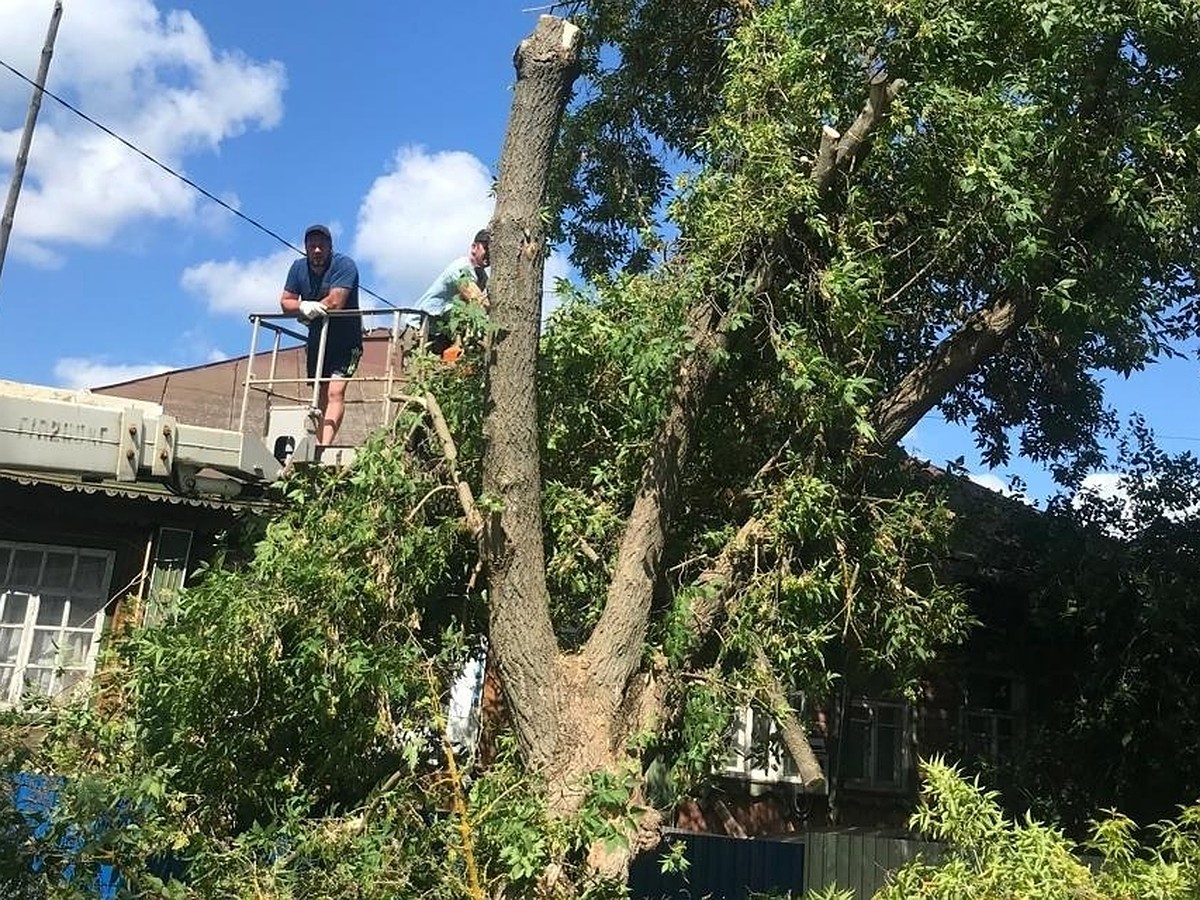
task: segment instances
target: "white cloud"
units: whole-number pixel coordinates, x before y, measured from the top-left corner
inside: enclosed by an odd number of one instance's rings
[[[180,281],[184,289],[205,302],[211,313],[243,316],[251,312],[277,312],[279,298],[289,266],[298,257],[294,251],[284,249],[272,255],[245,261],[236,260],[208,261],[189,267],[182,273]]]
[[[62,358],[55,363],[53,372],[60,386],[75,389],[100,387],[158,374],[170,370],[176,367],[160,363],[134,364],[112,364],[92,359],[78,358]]]
[[[202,26],[187,11],[160,12],[151,0],[96,0],[66,5],[50,71],[48,87],[165,163],[180,170],[187,155],[217,149],[223,141],[252,128],[271,128],[281,120],[285,74],[281,63],[256,61],[212,46]],[[33,263],[54,263],[53,247],[69,244],[101,247],[131,221],[145,217],[160,219],[197,217],[199,195],[109,136],[45,100],[24,182],[12,249]],[[0,32],[0,56],[32,76],[50,12],[44,0],[4,0],[4,27]],[[0,100],[0,149],[14,146],[23,122],[29,88],[13,78],[4,79]],[[0,157],[0,180],[8,182],[12,153]]]
[[[994,474],[986,473],[968,473],[969,480],[978,485],[998,493],[1005,494],[1009,493],[1007,486],[1003,480]]]
[[[1129,495],[1122,482],[1124,476],[1116,472],[1098,472],[1086,475],[1080,486],[1078,493],[1089,494],[1102,498],[1116,497],[1125,500]]]
[[[546,261],[543,280],[544,286],[542,304],[542,322],[546,322],[553,313],[561,304],[560,298],[555,293],[556,282],[560,279],[576,280],[576,275],[566,255],[558,252],[552,252]]]
[[[1127,489],[1123,482],[1124,476],[1116,472],[1097,472],[1085,476],[1078,489],[1071,497],[1072,508],[1079,509],[1098,506],[1103,508],[1113,501],[1117,502],[1116,516],[1103,525],[1105,531],[1113,537],[1129,537],[1134,535],[1138,529]]]
[[[458,150],[431,154],[416,146],[399,148],[389,170],[377,178],[360,204],[351,253],[359,267],[362,283],[400,307],[410,306],[451,260],[466,253],[474,233],[487,224],[492,214],[491,177],[486,167],[471,154]],[[249,260],[204,261],[185,270],[181,277],[182,288],[205,302],[210,312],[219,315],[274,311],[288,266],[296,257],[292,251],[284,250],[272,255]],[[552,294],[556,278],[574,275],[565,255],[554,252],[546,262],[543,319],[558,305]],[[330,223],[337,248],[342,242],[338,223]],[[381,305],[365,294],[359,299],[364,308]]]
[[[462,151],[429,153],[421,147],[403,147],[398,150],[389,171],[375,180],[360,206],[352,253],[361,267],[370,266],[378,283],[372,287],[400,307],[411,305],[449,261],[468,252],[473,234],[489,222],[495,204],[491,196],[492,174],[475,156]]]
[[[1099,472],[1087,475],[1070,501],[1074,508],[1083,509],[1093,505],[1109,509],[1111,513],[1105,527],[1110,534],[1119,537],[1134,536],[1160,517],[1173,522],[1180,522],[1192,519],[1200,513],[1200,505],[1193,503],[1186,506],[1186,498],[1195,495],[1185,489],[1178,493],[1174,503],[1168,503],[1164,497],[1157,498],[1166,505],[1159,505],[1145,499],[1136,502],[1130,495],[1130,486],[1125,475],[1118,472]],[[1153,489],[1155,485],[1152,478],[1144,487]],[[1186,485],[1170,485],[1176,488],[1186,488]],[[1172,491],[1168,491],[1165,496],[1171,496]]]
[[[967,476],[970,481],[978,485],[1007,497],[1019,500],[1026,503],[1031,502],[1025,493],[1012,490],[1006,481],[992,473],[968,473]]]
[[[398,149],[388,172],[376,179],[360,205],[353,254],[360,266],[369,266],[378,282],[373,287],[399,307],[412,304],[451,260],[466,253],[475,232],[487,225],[493,213],[492,176],[487,167],[473,155],[462,151],[427,152],[423,147],[407,146]],[[574,275],[565,255],[552,252],[545,266],[543,320],[559,305],[553,294],[555,279]]]

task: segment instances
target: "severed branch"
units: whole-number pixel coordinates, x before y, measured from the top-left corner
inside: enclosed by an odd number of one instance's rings
[[[822,129],[819,148],[812,175],[814,182],[822,189],[827,188],[831,181],[837,164],[837,149],[841,134],[838,130],[828,125],[823,125]]]
[[[442,451],[451,475],[452,481],[472,535],[478,538],[483,528],[483,521],[476,505],[472,490],[467,482],[461,477],[457,464],[457,448],[436,398],[430,393],[426,393],[424,398],[426,408],[442,446]]]
[[[907,84],[903,79],[889,80],[887,73],[882,70],[870,79],[868,98],[862,110],[845,134],[828,125],[823,126],[818,152],[812,175],[813,180],[822,194],[827,193],[833,185],[835,174],[852,172],[869,150],[871,136],[881,121],[887,116],[892,103]]]
[[[756,647],[754,653],[754,665],[761,684],[761,688],[773,717],[778,725],[785,748],[791,755],[795,763],[804,788],[809,792],[820,792],[825,787],[826,779],[820,764],[812,750],[805,731],[787,697],[781,683],[775,674],[765,653],[760,647]]]
[[[408,520],[412,521],[426,502],[439,492],[446,490],[455,490],[472,536],[478,538],[482,531],[482,518],[478,510],[470,485],[462,478],[457,465],[457,447],[438,402],[432,393],[426,393],[422,396],[406,395],[401,398],[406,403],[424,409],[431,422],[438,437],[444,459],[451,476],[451,484],[436,487],[426,494],[408,515]]]

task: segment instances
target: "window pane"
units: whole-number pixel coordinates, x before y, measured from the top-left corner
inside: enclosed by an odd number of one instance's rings
[[[40,584],[43,589],[51,589],[64,590],[69,589],[75,562],[75,557],[74,553],[48,552],[45,556],[45,567]]]
[[[745,724],[745,709],[737,710],[734,720],[731,724],[731,734],[729,751],[724,761],[724,768],[741,770],[745,770],[745,761],[743,757],[748,741]]]
[[[33,588],[37,587],[41,570],[43,554],[39,551],[24,549],[17,549],[14,554],[11,576],[9,581],[9,585]]]
[[[8,569],[12,554],[11,548],[0,546],[0,585],[7,583],[8,577]]]
[[[900,733],[898,728],[890,724],[881,724],[877,729],[876,735],[877,739],[874,776],[878,783],[889,785],[898,783],[897,771],[898,767],[897,763],[900,751]],[[898,712],[893,709],[892,713]]]
[[[91,632],[68,632],[63,635],[60,645],[62,652],[59,662],[62,667],[83,666],[86,661],[88,651],[90,647],[92,638]]]
[[[68,627],[77,628],[94,627],[97,617],[102,616],[105,604],[102,599],[93,599],[77,598],[71,601],[67,622]]]
[[[50,597],[44,596],[40,599],[36,620],[38,625],[61,626],[67,603],[66,599],[61,597]]]
[[[80,553],[75,573],[74,584],[75,591],[96,595],[102,593],[105,589],[103,582],[108,557],[84,553]]]
[[[761,710],[753,709],[751,715],[750,755],[752,768],[759,769],[769,768],[769,748],[772,725],[771,717]]]
[[[21,628],[0,627],[0,663],[7,663],[11,664],[16,662],[20,646]],[[0,702],[3,702],[3,691],[0,689]]]
[[[86,677],[87,673],[85,669],[67,669],[61,673],[57,690],[61,694],[83,681]]]
[[[28,595],[16,592],[10,592],[4,595],[3,612],[0,616],[0,622],[14,624],[24,624]]]
[[[966,756],[971,759],[985,758],[991,755],[992,748],[991,717],[981,714],[968,714],[966,718]]]
[[[0,702],[7,702],[12,682],[12,678],[14,670],[12,667],[0,667]]]
[[[52,666],[55,664],[57,655],[58,631],[54,630],[35,629],[32,640],[29,658],[30,665]]]
[[[24,674],[24,691],[30,693],[46,696],[50,694],[54,673],[53,668],[38,668],[28,667]]]
[[[870,732],[870,721],[864,721],[860,716],[867,711],[857,707],[851,713],[845,729],[845,745],[843,757],[843,773],[845,777],[853,779],[862,779],[868,776],[868,760]]]

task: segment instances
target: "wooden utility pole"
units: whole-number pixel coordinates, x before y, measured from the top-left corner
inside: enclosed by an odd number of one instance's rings
[[[62,11],[62,0],[56,0],[42,53],[36,81],[16,159],[2,220],[0,220],[0,273],[2,271],[28,156],[41,103]]]

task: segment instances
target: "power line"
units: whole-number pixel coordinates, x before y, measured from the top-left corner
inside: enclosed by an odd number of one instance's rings
[[[1,58],[0,66],[30,85],[37,91],[49,97],[74,114],[116,140],[157,167],[185,184],[224,209],[300,255],[306,255],[302,250],[276,232],[232,206],[186,176],[167,165],[51,91],[41,86]],[[397,305],[360,283],[359,290],[381,301],[394,309],[400,309]]]

